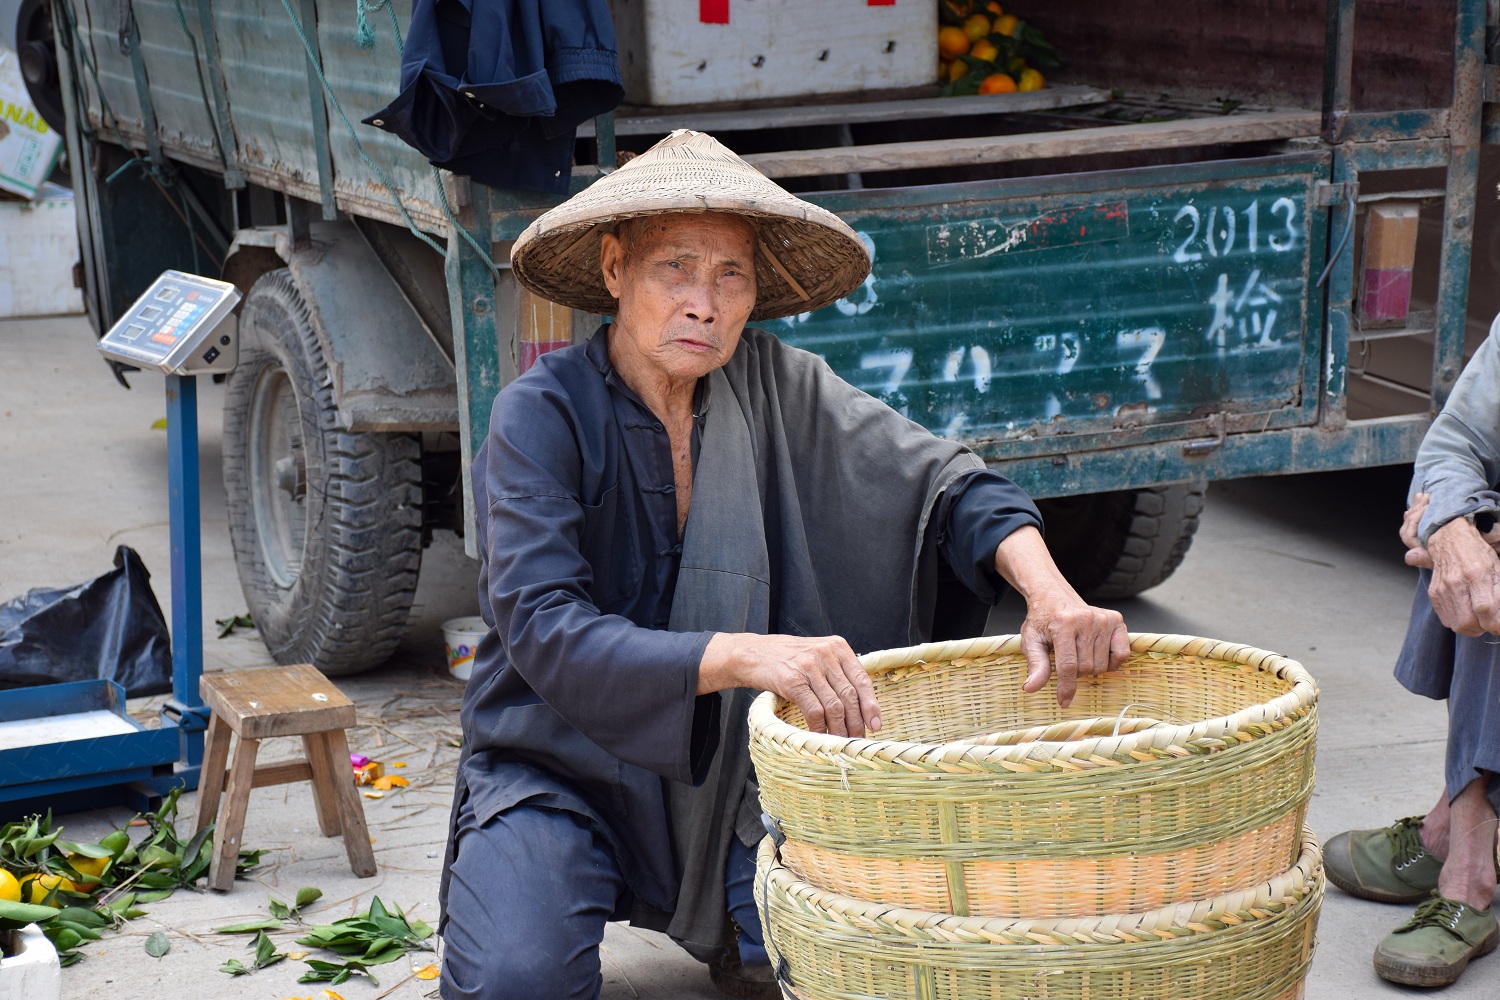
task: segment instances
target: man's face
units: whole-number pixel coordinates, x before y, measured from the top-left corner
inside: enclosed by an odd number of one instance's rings
[[[617,367],[630,368],[673,382],[695,380],[724,365],[732,355],[756,301],[754,229],[749,222],[733,214],[666,214],[630,221],[621,236],[605,234],[601,247],[601,264],[606,287],[619,303],[609,345]]]

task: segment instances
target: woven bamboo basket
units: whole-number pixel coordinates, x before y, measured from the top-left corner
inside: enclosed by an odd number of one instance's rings
[[[1015,919],[964,917],[883,906],[824,892],[799,879],[780,862],[770,838],[760,848],[755,888],[768,948],[787,1000],[1014,1000],[1026,997],[1053,1000],[1296,1000],[1311,960],[1324,882],[1320,847],[1310,829],[1301,832],[1297,863],[1264,884],[1197,902],[1172,905],[1139,914],[1057,919]]]
[[[1189,636],[1132,635],[1132,657],[1121,670],[1082,679],[1070,709],[1059,711],[1053,691],[1021,692],[1026,666],[1017,636],[1000,636],[877,652],[861,657],[875,683],[884,725],[877,739],[850,739],[808,732],[796,707],[763,693],[750,709],[751,749],[764,810],[786,839],[781,854],[792,873],[820,889],[876,903],[969,916],[1050,918],[1133,912],[1210,897],[1264,883],[1293,864],[1313,780],[1317,688],[1297,662],[1250,647]]]

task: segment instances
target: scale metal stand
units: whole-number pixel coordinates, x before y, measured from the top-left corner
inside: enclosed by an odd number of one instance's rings
[[[238,330],[227,319],[242,297],[233,284],[170,270],[159,277],[99,342],[99,350],[109,359],[165,373],[168,444],[173,695],[162,707],[159,729],[147,729],[127,715],[124,689],[116,682],[100,679],[0,691],[0,815],[14,816],[46,809],[70,811],[124,802],[140,807],[174,787],[197,788],[209,711],[198,694],[203,659],[199,471],[196,376],[230,371],[238,361]]]

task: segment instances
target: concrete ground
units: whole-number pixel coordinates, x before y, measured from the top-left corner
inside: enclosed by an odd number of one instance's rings
[[[1444,706],[1408,695],[1392,680],[1390,666],[1403,635],[1413,582],[1395,536],[1406,480],[1401,469],[1216,484],[1190,558],[1168,583],[1121,607],[1132,630],[1210,635],[1276,650],[1303,661],[1320,682],[1322,725],[1310,822],[1324,840],[1345,828],[1378,826],[1425,810],[1440,790],[1445,723]],[[289,899],[300,885],[317,885],[326,895],[309,916],[326,922],[367,906],[371,893],[434,922],[461,688],[446,676],[439,623],[475,611],[474,568],[453,536],[441,536],[426,554],[411,634],[390,665],[340,684],[360,706],[360,726],[350,734],[353,747],[387,762],[404,759],[412,787],[365,803],[380,872],[370,881],[352,877],[339,842],[318,836],[308,793],[301,785],[256,791],[244,843],[270,849],[263,870],[228,894],[179,892],[122,932],[86,947],[87,960],[63,972],[65,997],[167,998],[319,996],[321,986],[296,984],[301,963],[287,962],[234,980],[214,970],[229,958],[248,959],[244,939],[214,934],[214,927],[262,914],[271,896]],[[142,554],[164,607],[168,601],[165,434],[151,426],[164,412],[160,377],[136,374],[132,392],[120,390],[96,355],[86,321],[74,318],[0,322],[0,561],[0,601],[33,587],[82,581],[108,569],[115,544],[131,544]],[[228,542],[219,474],[219,388],[201,386],[203,488],[205,659],[210,671],[269,663],[253,632],[215,640],[211,621],[244,611]],[[1363,903],[1330,888],[1323,907],[1318,948],[1306,990],[1310,1000],[1398,996],[1413,992],[1385,984],[1371,972],[1370,949],[1409,912],[1405,908]],[[703,969],[659,935],[612,925],[604,941],[605,1000],[717,997]],[[379,968],[380,987],[356,980],[336,988],[348,1000],[434,996],[436,984],[407,977],[431,956]],[[1500,994],[1500,956],[1478,962],[1444,997],[1489,998]],[[94,840],[131,817],[117,808],[57,817],[74,839]],[[158,961],[143,953],[144,937],[159,929],[170,935],[171,951]],[[1007,631],[1020,619],[1008,604],[992,620],[993,629]],[[137,702],[132,709],[150,715],[154,705]],[[294,934],[276,936],[287,951]]]

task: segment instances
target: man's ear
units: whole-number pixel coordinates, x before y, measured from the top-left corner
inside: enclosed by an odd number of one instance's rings
[[[600,254],[601,274],[607,290],[613,298],[619,299],[621,289],[624,263],[624,249],[619,237],[612,233],[606,233],[601,237]]]

